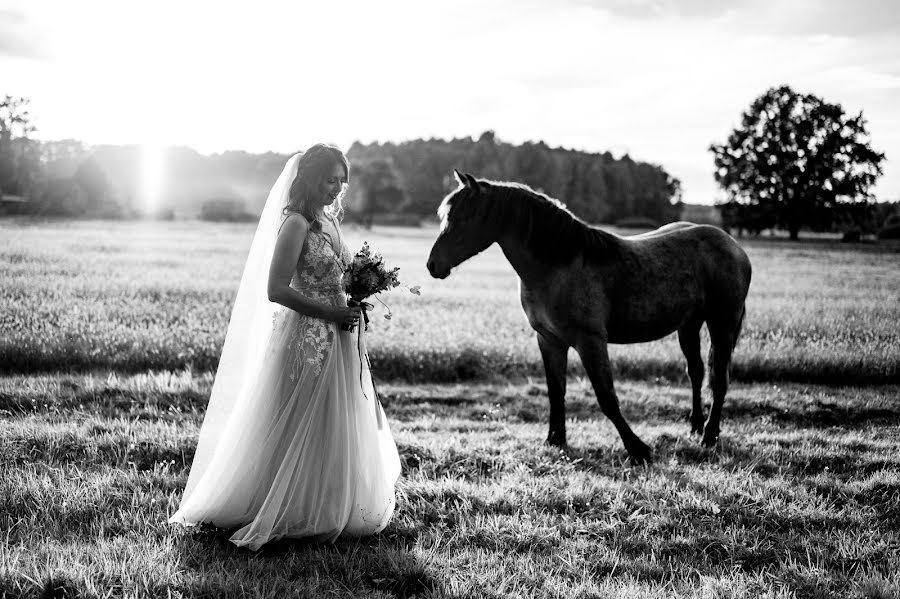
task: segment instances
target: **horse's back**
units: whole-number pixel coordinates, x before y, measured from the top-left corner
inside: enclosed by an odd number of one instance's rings
[[[698,226],[697,224],[686,221],[676,221],[678,222],[669,223],[651,231],[624,237],[625,239],[634,240],[646,239],[669,233],[687,228]]]
[[[695,281],[705,287],[705,295],[728,296],[735,302],[743,303],[749,288],[751,272],[750,260],[743,248],[727,233],[715,226],[682,222],[674,223],[642,235],[623,238],[625,244],[645,266],[663,276],[668,272],[679,272],[692,271],[699,280]]]
[[[637,251],[645,251],[651,254],[660,254],[668,252],[675,252],[687,257],[696,253],[717,254],[724,253],[738,262],[744,262],[749,266],[749,259],[743,249],[729,234],[717,227],[710,225],[692,223],[685,221],[680,221],[663,226],[653,231],[621,238]]]
[[[689,227],[684,227],[659,237],[661,239],[670,238],[673,243],[672,250],[686,259],[692,259],[696,262],[705,282],[708,304],[707,309],[715,310],[717,308],[729,311],[743,305],[749,290],[751,275],[751,265],[748,255],[732,236],[716,226],[694,224]]]

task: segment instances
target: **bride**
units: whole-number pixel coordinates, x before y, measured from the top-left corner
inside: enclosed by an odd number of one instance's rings
[[[191,470],[179,508],[169,521],[192,525],[205,522],[224,528],[240,528],[229,538],[234,544],[256,550],[269,541],[284,537],[305,537],[317,542],[334,542],[339,535],[359,536],[377,533],[387,525],[395,506],[394,487],[400,472],[399,456],[371,382],[361,330],[344,331],[359,322],[361,309],[348,307],[341,282],[343,272],[352,257],[340,230],[341,199],[349,177],[348,159],[334,146],[318,144],[290,158],[270,192],[253,241],[237,295]]]

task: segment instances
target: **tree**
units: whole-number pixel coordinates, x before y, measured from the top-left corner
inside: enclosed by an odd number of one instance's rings
[[[90,156],[90,152],[83,142],[71,138],[57,141],[46,141],[41,143],[41,160],[44,175],[48,177],[69,177],[73,175],[84,160]]]
[[[22,194],[29,181],[34,161],[32,144],[29,144],[28,136],[35,131],[27,107],[29,100],[25,98],[6,95],[0,102],[0,191],[17,194]]]
[[[360,164],[354,165],[354,178],[358,181],[354,185],[363,189],[353,210],[367,229],[371,228],[375,214],[400,212],[404,208],[405,198],[395,166],[390,159],[379,158]]]
[[[848,116],[840,105],[827,102],[811,94],[799,94],[786,85],[771,89],[755,100],[742,116],[741,126],[733,130],[726,142],[709,146],[715,158],[715,177],[731,201],[773,212],[780,224],[788,229],[791,239],[797,239],[801,226],[813,224],[819,226],[830,219],[839,203],[868,202],[872,197],[869,190],[882,172],[880,165],[885,156],[869,147],[866,122],[862,115]]]
[[[91,216],[108,218],[125,216],[128,212],[114,198],[108,177],[94,156],[89,156],[80,163],[72,176],[72,180],[85,192],[87,200],[87,211]]]
[[[84,215],[88,207],[88,200],[86,192],[70,177],[54,177],[43,180],[36,184],[32,196],[30,213],[46,216],[79,217]]]

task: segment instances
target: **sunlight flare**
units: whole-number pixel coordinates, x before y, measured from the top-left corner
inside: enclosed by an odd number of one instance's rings
[[[147,143],[142,146],[141,157],[141,172],[139,193],[141,200],[140,204],[145,213],[151,214],[159,208],[161,197],[163,173],[163,148],[161,144],[153,143]]]

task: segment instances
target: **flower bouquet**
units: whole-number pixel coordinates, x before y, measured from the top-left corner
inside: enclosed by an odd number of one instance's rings
[[[369,320],[366,312],[374,306],[364,300],[381,292],[389,290],[402,286],[398,278],[399,267],[388,269],[380,253],[372,251],[368,243],[364,242],[362,248],[356,253],[351,262],[344,272],[343,281],[344,289],[348,296],[348,307],[362,307],[365,326],[367,331]],[[416,295],[420,294],[419,286],[407,288],[410,292]],[[376,297],[388,310],[384,317],[389,320],[392,316],[390,309]],[[355,327],[341,327],[348,331],[352,331]]]

